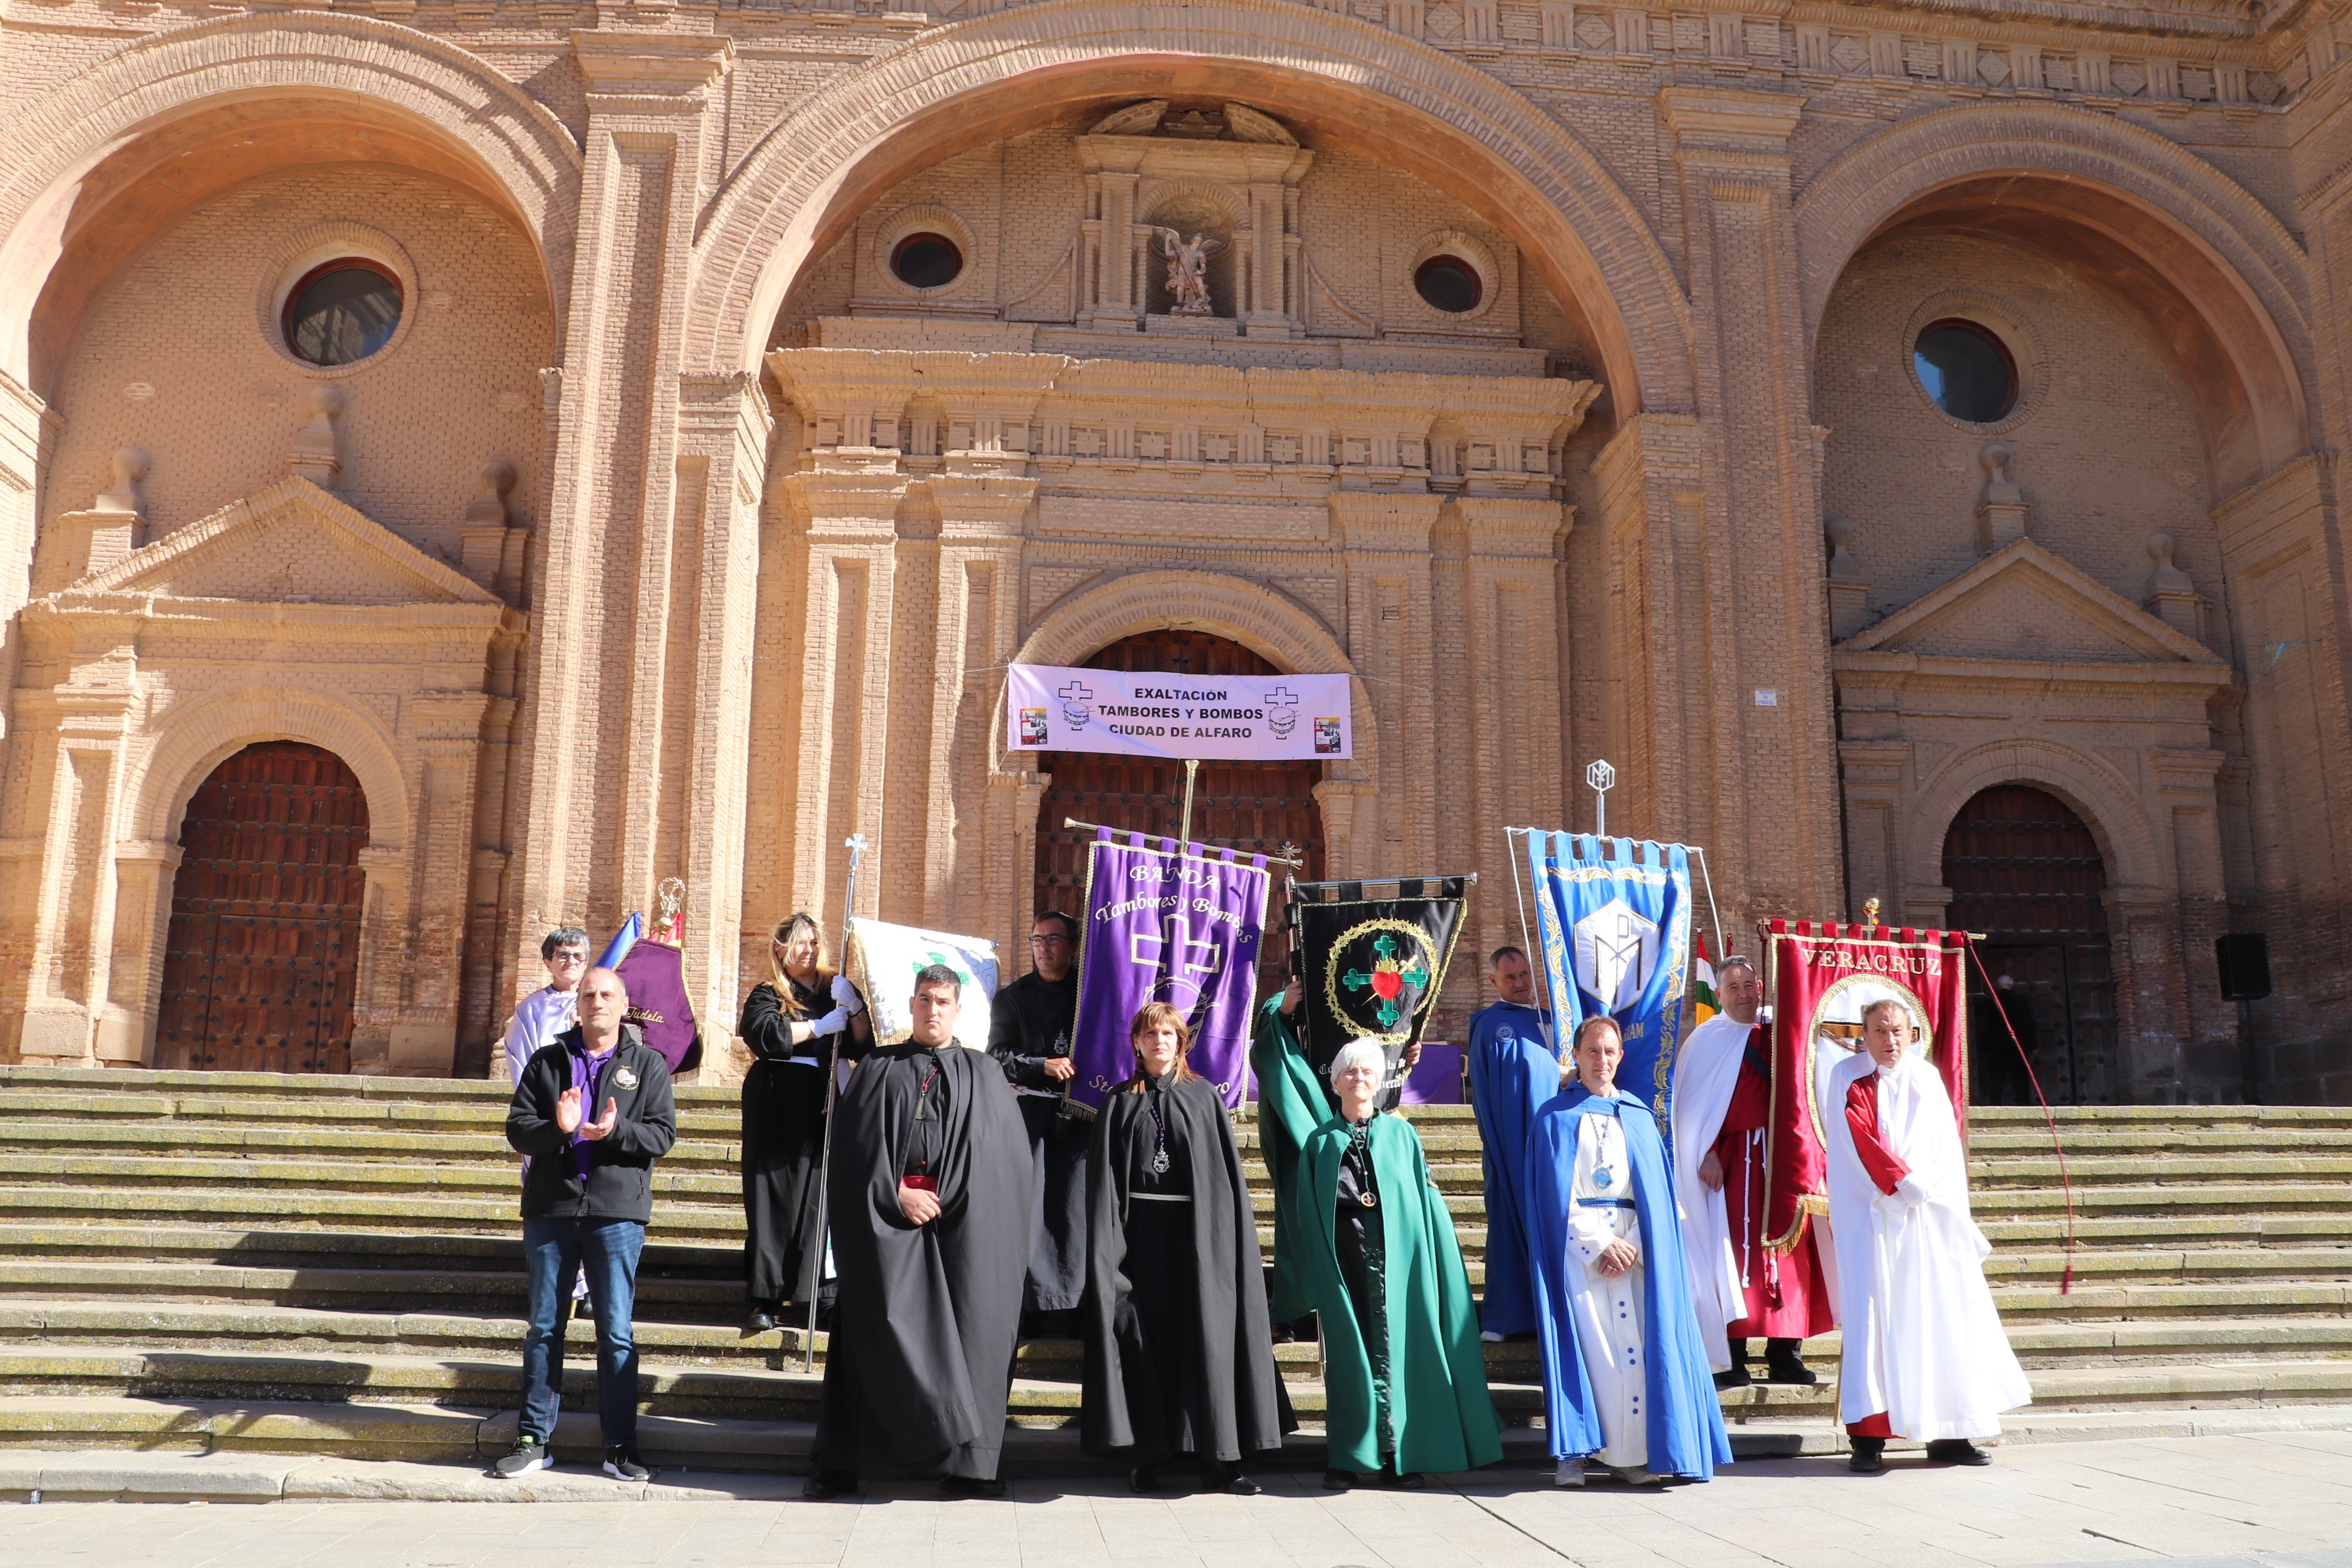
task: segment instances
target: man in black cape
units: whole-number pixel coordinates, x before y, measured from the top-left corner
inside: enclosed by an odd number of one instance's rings
[[[1205,1489],[1254,1496],[1259,1489],[1237,1468],[1248,1455],[1280,1449],[1283,1434],[1296,1426],[1274,1363],[1256,1220],[1228,1115],[1216,1088],[1183,1065],[1190,1033],[1174,1007],[1156,1002],[1139,1014],[1134,1033],[1143,1037],[1148,1024],[1165,1026],[1157,1060],[1138,1047],[1139,1075],[1107,1099],[1094,1126],[1086,1317],[1087,1346],[1080,1423],[1085,1451],[1129,1458],[1135,1490],[1154,1491],[1159,1464],[1181,1454],[1196,1458]]]
[[[1065,1089],[1075,1074],[1072,1049],[1077,989],[1078,923],[1066,913],[1051,910],[1036,916],[1030,938],[1033,970],[1000,990],[992,1004],[988,1053],[1001,1064],[1018,1098],[1033,1160],[1033,1228],[1024,1308],[1029,1332],[1080,1332],[1076,1314],[1086,1287],[1088,1122],[1068,1112]]]
[[[953,1040],[961,985],[954,971],[934,964],[916,973],[908,1042],[871,1051],[856,1068],[836,1109],[826,1187],[838,1287],[836,1326],[831,1334],[807,1498],[823,1500],[855,1489],[858,1472],[891,1468],[938,1468],[945,1496],[1003,1496],[998,1468],[1029,1242],[1031,1163],[1017,1103],[996,1061]]]

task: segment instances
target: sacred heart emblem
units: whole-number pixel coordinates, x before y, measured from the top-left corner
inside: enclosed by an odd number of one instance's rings
[[[1426,934],[1416,926],[1402,921],[1384,919],[1367,921],[1347,931],[1335,946],[1326,968],[1326,999],[1334,1016],[1360,1036],[1400,1045],[1410,1037],[1413,1021],[1430,1000],[1438,958]]]

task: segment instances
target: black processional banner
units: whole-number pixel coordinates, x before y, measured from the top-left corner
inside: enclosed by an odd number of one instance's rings
[[[1437,897],[1421,896],[1428,882],[1401,881],[1398,897],[1365,899],[1360,882],[1294,887],[1290,921],[1302,985],[1303,1044],[1317,1073],[1327,1078],[1331,1062],[1344,1046],[1359,1037],[1378,1040],[1387,1051],[1387,1072],[1380,1104],[1392,1110],[1402,1095],[1404,1056],[1418,1040],[1444,981],[1464,919],[1464,879],[1450,877],[1434,882]]]

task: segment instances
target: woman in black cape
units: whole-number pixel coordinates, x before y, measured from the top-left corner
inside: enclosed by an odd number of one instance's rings
[[[1139,1010],[1129,1031],[1139,1071],[1107,1100],[1094,1124],[1089,1185],[1089,1258],[1083,1314],[1087,1339],[1080,1435],[1087,1452],[1128,1458],[1134,1490],[1154,1491],[1160,1464],[1183,1455],[1197,1458],[1204,1489],[1251,1496],[1260,1489],[1238,1468],[1246,1454],[1276,1450],[1296,1424],[1274,1364],[1256,1223],[1229,1118],[1217,1089],[1186,1067],[1190,1031],[1182,1014],[1162,1002]]]
[[[813,915],[798,911],[773,929],[771,950],[772,978],[751,988],[737,1030],[755,1058],[740,1088],[741,1181],[746,1226],[745,1272],[751,1331],[773,1330],[786,1298],[804,1307],[817,1287],[821,1257],[814,1239],[826,1104],[825,1075],[837,1055],[855,1060],[870,1037],[870,1024],[852,985],[825,966],[822,932]]]

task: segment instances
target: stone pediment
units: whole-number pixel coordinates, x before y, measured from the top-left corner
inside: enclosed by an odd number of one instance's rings
[[[415,605],[499,605],[499,601],[453,567],[429,555],[310,480],[295,476],[231,504],[71,585],[71,595],[138,595],[169,598],[379,606]]]
[[[1836,646],[1840,653],[1902,654],[2036,663],[2221,664],[2211,650],[2126,600],[2034,542],[2022,537],[1975,563],[1969,569]]]

